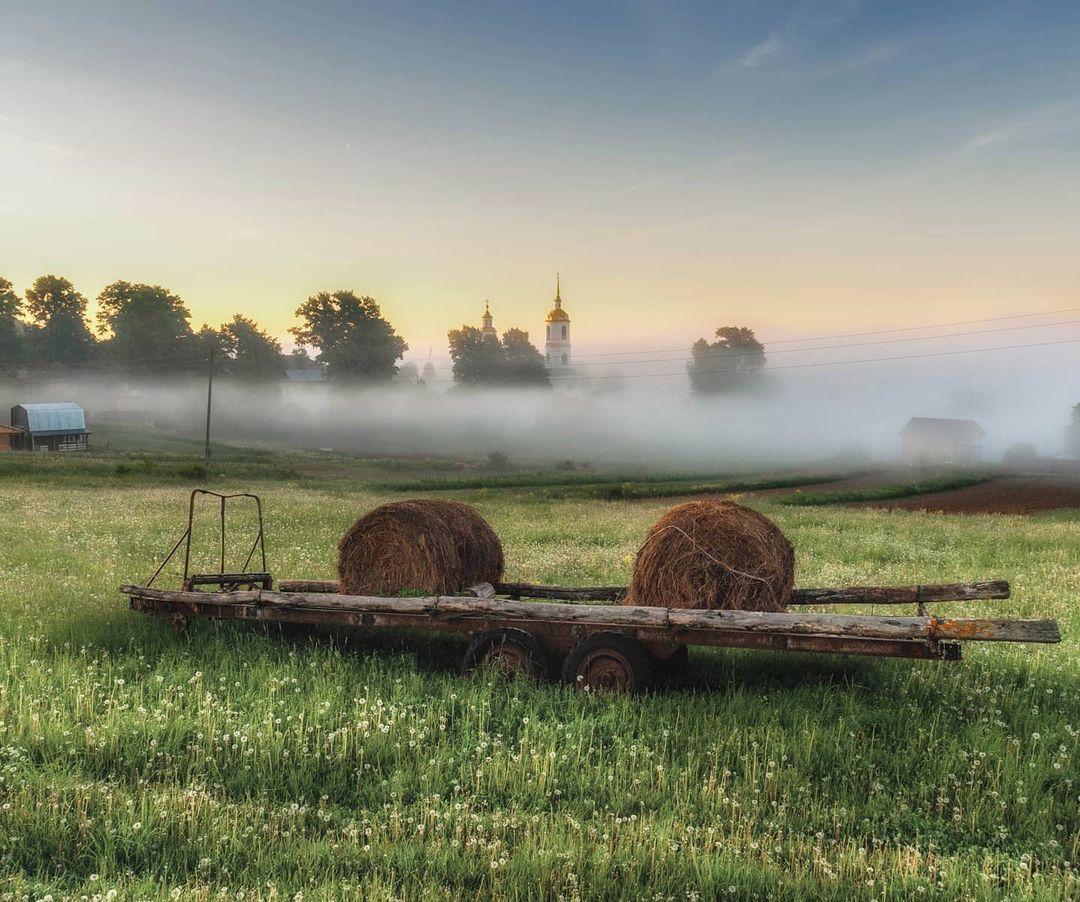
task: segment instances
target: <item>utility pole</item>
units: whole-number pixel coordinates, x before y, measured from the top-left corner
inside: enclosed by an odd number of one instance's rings
[[[212,454],[210,440],[212,402],[213,375],[214,349],[211,347],[209,357],[207,398],[206,419],[205,440],[204,461],[204,467],[209,470],[211,463]]]

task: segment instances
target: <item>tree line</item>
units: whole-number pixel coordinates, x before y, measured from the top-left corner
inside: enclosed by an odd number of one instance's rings
[[[195,330],[190,312],[180,296],[163,286],[117,280],[100,291],[93,325],[88,318],[88,302],[68,278],[50,274],[37,278],[21,297],[8,279],[0,277],[0,374],[23,371],[109,370],[130,375],[188,375],[203,371],[212,353],[218,373],[245,381],[275,381],[284,379],[288,368],[303,369],[321,363],[328,381],[342,383],[403,382],[424,384],[437,378],[430,362],[420,371],[414,363],[400,363],[409,346],[382,314],[376,299],[347,290],[314,293],[295,311],[298,323],[289,330],[298,348],[286,355],[280,342],[255,321],[238,313],[216,328],[206,324]],[[551,377],[544,357],[523,329],[510,328],[498,336],[466,324],[447,333],[454,383],[464,386],[551,386]],[[717,329],[714,342],[700,339],[692,345],[687,370],[693,394],[707,395],[749,388],[757,381],[765,366],[765,350],[750,328],[730,326]]]
[[[54,274],[39,277],[20,297],[9,279],[0,277],[0,372],[17,373],[26,370],[45,372],[106,370],[132,375],[182,375],[204,371],[211,354],[215,359],[215,369],[223,375],[250,381],[276,381],[284,378],[287,369],[313,366],[310,348],[325,367],[328,379],[343,382],[391,380],[408,345],[384,318],[375,299],[348,291],[318,292],[297,309],[298,325],[290,329],[298,349],[286,355],[279,340],[250,318],[237,314],[216,328],[206,324],[194,330],[190,312],[180,296],[162,286],[120,280],[107,285],[97,297],[97,312],[92,325],[88,317],[88,301],[68,279]]]
[[[206,324],[194,329],[190,311],[179,295],[162,286],[117,280],[100,291],[93,324],[88,317],[88,299],[65,277],[50,274],[39,277],[21,296],[9,280],[0,276],[0,373],[108,371],[129,375],[180,376],[203,372],[212,354],[219,374],[249,381],[277,381],[286,377],[286,369],[322,365],[327,380],[339,383],[373,383],[393,381],[422,384],[437,378],[432,364],[400,363],[409,346],[383,315],[376,299],[347,290],[314,293],[295,311],[298,323],[289,329],[298,349],[284,354],[280,341],[251,319],[239,314],[216,328]],[[466,326],[448,333],[454,381],[462,385],[551,385],[543,357],[524,331],[510,328],[501,337],[481,335],[481,330]]]

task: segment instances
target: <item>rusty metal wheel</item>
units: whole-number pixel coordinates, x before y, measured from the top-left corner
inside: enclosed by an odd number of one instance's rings
[[[547,655],[543,647],[535,637],[524,630],[505,628],[485,631],[474,636],[463,658],[462,671],[468,673],[479,670],[490,670],[509,677],[525,676],[539,680],[548,674],[550,667]]]
[[[563,672],[564,680],[582,690],[592,692],[615,692],[638,693],[646,690],[654,683],[655,675],[652,659],[642,645],[632,638],[618,633],[597,633],[585,639],[567,657]]]
[[[185,632],[189,625],[189,616],[179,613],[173,613],[170,617],[170,625],[173,632],[179,634]]]

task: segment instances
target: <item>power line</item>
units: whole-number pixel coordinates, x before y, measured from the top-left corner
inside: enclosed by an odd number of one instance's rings
[[[1072,325],[1080,323],[1080,318],[1047,323],[1029,324],[990,329],[951,333],[943,335],[913,336],[865,342],[858,342],[802,348],[783,348],[776,350],[770,350],[766,347],[765,352],[768,356],[787,353],[808,353],[818,351],[862,347],[980,335],[1031,329]],[[696,353],[691,351],[678,358],[660,358],[648,360],[635,360],[609,361],[599,365],[611,367],[648,364],[655,362],[677,362],[706,357],[749,357],[758,356],[756,351],[740,351],[736,348],[710,348],[701,350]],[[577,363],[581,358],[574,358]]]
[[[1080,342],[1080,337],[1043,342],[936,352],[875,358],[866,358],[850,360],[823,361],[767,367],[767,371],[823,367],[942,357],[998,351],[1002,351],[1053,346]],[[552,382],[591,381],[610,379],[649,378],[687,376],[686,370],[679,372],[630,374],[586,377],[570,377],[552,379]],[[746,372],[737,368],[702,371],[702,374],[712,374]]]
[[[901,333],[979,324],[1016,319],[1032,318],[1080,311],[1080,306],[1023,314],[1017,314],[962,321],[887,329],[852,332],[797,338],[763,339],[762,343],[768,346],[813,341],[823,341],[832,339]],[[574,359],[580,360],[598,357],[625,356],[635,354],[670,353],[687,350],[686,346],[677,348],[666,348],[646,349],[634,351],[599,352]]]

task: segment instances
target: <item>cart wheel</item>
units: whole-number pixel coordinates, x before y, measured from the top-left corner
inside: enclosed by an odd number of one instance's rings
[[[189,618],[185,614],[175,613],[170,616],[170,625],[173,632],[179,634],[187,630],[189,623]]]
[[[526,676],[536,679],[543,678],[549,671],[548,657],[543,647],[533,635],[523,630],[510,628],[501,628],[481,632],[473,637],[463,658],[462,671],[468,673],[480,670],[489,669],[509,677]]]
[[[620,692],[637,693],[645,690],[653,684],[655,675],[652,659],[645,649],[636,640],[618,633],[605,632],[592,635],[579,643],[566,659],[563,675],[565,681],[585,691],[598,692]]]
[[[688,647],[684,645],[679,645],[672,654],[665,658],[654,658],[653,663],[655,672],[658,679],[665,680],[678,679],[685,675],[688,665]]]

